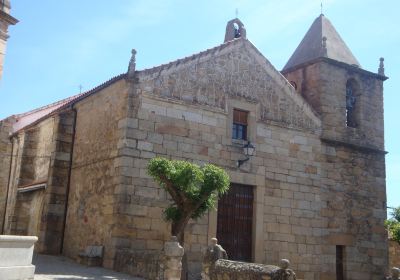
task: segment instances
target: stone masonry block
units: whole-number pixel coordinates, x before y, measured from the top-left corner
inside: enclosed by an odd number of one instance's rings
[[[140,150],[148,151],[152,151],[153,149],[153,143],[152,143],[145,141],[138,141],[137,148]]]

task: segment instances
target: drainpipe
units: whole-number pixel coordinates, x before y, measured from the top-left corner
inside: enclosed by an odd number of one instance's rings
[[[70,187],[71,179],[73,155],[75,139],[76,126],[77,116],[77,111],[74,107],[74,103],[70,107],[74,114],[73,127],[72,136],[71,147],[69,163],[68,176],[67,180],[66,195],[64,211],[64,217],[62,230],[61,235],[61,239],[60,254],[64,253],[63,252],[64,246],[65,228],[66,229],[67,216],[68,204]]]
[[[10,185],[11,175],[13,159],[13,150],[14,148],[13,137],[12,135],[9,139],[11,143],[11,152],[10,156],[9,173],[7,187],[5,201],[4,212],[2,226],[2,234],[5,234],[5,225],[7,209],[8,204],[8,200]]]

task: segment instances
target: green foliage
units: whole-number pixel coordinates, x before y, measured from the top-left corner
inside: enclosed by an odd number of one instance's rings
[[[170,160],[163,158],[154,158],[149,161],[148,170],[149,175],[165,189],[169,192],[174,202],[164,212],[166,220],[175,222],[182,218],[186,211],[191,211],[190,218],[199,218],[209,210],[214,208],[219,196],[225,193],[229,188],[230,183],[227,173],[222,169],[211,164],[207,164],[202,167],[186,161]]]
[[[395,207],[391,214],[392,216],[392,218],[386,221],[385,222],[385,226],[387,229],[389,233],[390,238],[391,238],[396,241],[400,244],[400,207],[397,207],[396,209]]]
[[[400,222],[400,207],[396,207],[398,208],[394,208],[391,214],[392,214],[392,216],[396,221]]]

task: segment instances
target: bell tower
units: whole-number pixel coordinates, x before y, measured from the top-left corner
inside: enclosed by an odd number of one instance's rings
[[[322,13],[313,23],[297,48],[286,64],[281,72],[296,89],[321,116],[323,128],[322,137],[364,146],[374,147],[383,150],[383,83],[387,78],[382,70],[375,73],[362,69],[361,65],[328,19]],[[383,59],[379,68],[383,69]]]
[[[8,29],[9,25],[15,25],[18,21],[18,20],[11,16],[10,13],[11,6],[9,0],[0,0],[0,81],[2,76],[3,71],[3,67],[5,56],[7,40],[9,37],[8,33]]]
[[[322,13],[313,23],[297,48],[281,72],[297,91],[313,108],[319,115],[322,125],[320,134],[321,150],[321,174],[318,186],[321,190],[321,199],[327,202],[321,209],[320,216],[327,221],[327,230],[321,237],[324,250],[331,252],[326,259],[326,269],[323,279],[355,279],[360,275],[367,275],[373,279],[378,279],[384,274],[387,263],[387,235],[383,226],[386,214],[385,154],[384,147],[383,94],[383,83],[387,78],[384,73],[384,61],[381,57],[377,74],[364,69],[327,18]],[[369,265],[363,265],[361,260],[371,260]],[[373,240],[373,248],[368,245]]]
[[[246,30],[244,27],[243,23],[237,18],[236,18],[232,20],[231,20],[227,23],[225,37],[224,42],[227,42],[235,39],[242,38],[246,38]]]

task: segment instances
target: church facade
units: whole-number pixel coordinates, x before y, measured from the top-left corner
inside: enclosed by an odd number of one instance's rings
[[[326,17],[319,15],[282,71],[278,71],[246,37],[246,30],[238,18],[227,23],[225,43],[206,51],[153,68],[136,70],[134,50],[128,71],[89,91],[23,114],[11,116],[0,122],[1,144],[11,157],[1,162],[0,186],[5,204],[0,213],[4,217],[3,233],[40,236],[35,250],[42,253],[61,254],[76,259],[87,246],[104,246],[102,266],[156,280],[163,245],[170,237],[170,225],[163,220],[163,210],[170,202],[168,195],[148,175],[146,169],[149,159],[157,156],[190,161],[200,164],[212,163],[227,169],[232,185],[228,194],[219,201],[217,210],[196,221],[191,221],[186,229],[185,240],[190,276],[196,278],[201,269],[202,253],[212,237],[217,237],[231,259],[271,264],[277,264],[281,258],[288,258],[299,279],[381,279],[388,267],[388,240],[383,223],[386,217],[385,159],[383,121],[383,83],[386,79],[382,59],[378,74],[364,70]],[[246,157],[242,148],[250,143],[255,147],[254,155]]]

